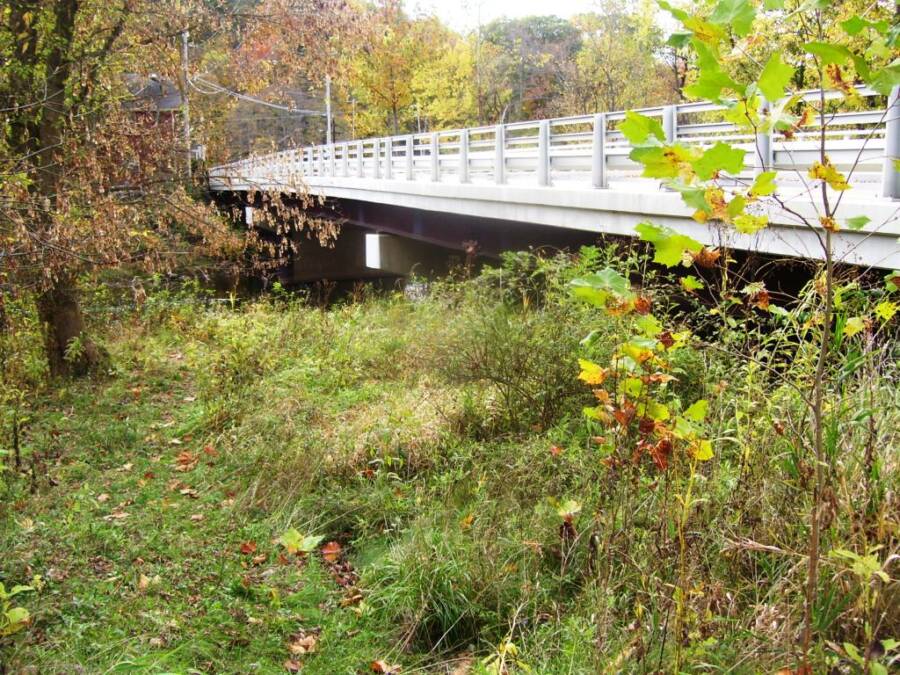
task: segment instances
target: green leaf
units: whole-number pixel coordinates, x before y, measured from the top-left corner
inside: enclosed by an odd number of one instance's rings
[[[569,284],[571,291],[574,296],[598,307],[605,307],[607,301],[611,295],[621,298],[628,299],[633,296],[628,279],[611,268],[604,268],[598,272],[574,279]]]
[[[637,147],[629,154],[629,158],[636,162],[644,165],[642,176],[653,178],[675,178],[683,173],[687,165],[696,159],[698,153],[691,148],[678,144],[664,146],[647,146]]]
[[[293,554],[300,553],[308,553],[314,550],[323,539],[325,537],[319,536],[302,536],[295,528],[291,528],[279,537],[278,541],[288,552]]]
[[[680,279],[681,286],[688,292],[692,292],[704,288],[705,286],[704,282],[691,274]]]
[[[750,32],[756,14],[754,6],[747,0],[720,0],[709,19],[712,22],[721,25],[730,25],[735,33],[741,37],[745,36]]]
[[[884,277],[885,285],[885,289],[889,292],[895,292],[900,289],[900,270],[893,270]]]
[[[632,145],[642,145],[648,142],[648,138],[652,144],[654,138],[658,141],[665,141],[665,133],[659,120],[628,110],[625,114],[625,120],[618,126],[619,130]]]
[[[708,409],[708,401],[705,399],[699,399],[686,410],[683,413],[684,417],[699,423],[705,419]]]
[[[720,141],[705,151],[699,159],[690,163],[700,180],[709,180],[720,171],[724,171],[730,174],[740,173],[744,166],[745,149],[733,148],[726,143]]]
[[[858,316],[847,318],[843,330],[843,334],[847,337],[851,337],[857,334],[863,330],[865,326],[863,319]]]
[[[794,68],[783,62],[780,52],[775,52],[768,60],[758,80],[758,87],[768,101],[774,102],[779,100],[784,97],[786,87],[794,73]]]
[[[784,8],[784,0],[764,0],[763,6],[765,10],[769,11]]]
[[[803,45],[805,51],[819,58],[823,63],[823,65],[835,64],[842,65],[848,62],[853,57],[848,48],[844,46],[821,42],[811,42]]]
[[[689,236],[683,235],[668,227],[659,226],[649,222],[644,222],[637,225],[635,229],[638,233],[641,240],[649,242],[653,245],[655,250],[654,261],[670,267],[681,263],[686,252],[696,252],[702,250],[702,244]]]
[[[756,176],[754,182],[749,191],[750,195],[755,197],[760,196],[767,196],[773,194],[776,189],[775,179],[777,175],[776,171],[765,171]]]
[[[705,187],[694,186],[690,186],[678,181],[673,181],[667,185],[680,193],[685,204],[695,209],[710,212],[711,208],[706,200],[705,195],[706,190]]]
[[[856,647],[852,644],[848,642],[844,642],[843,645],[844,650],[850,659],[851,659],[858,664],[862,665],[864,661]]]
[[[892,651],[897,648],[900,644],[897,639],[886,639],[881,641],[885,653],[888,653]]]
[[[656,317],[651,314],[647,314],[639,317],[635,322],[635,325],[642,334],[651,337],[655,337],[661,333],[663,329],[662,325]]]
[[[676,19],[682,22],[688,19],[690,16],[687,12],[679,8],[673,6],[668,2],[664,0],[658,0],[658,6],[671,14]]]
[[[743,211],[748,201],[741,195],[737,195],[727,204],[726,211],[728,217],[732,219],[740,215]]]
[[[868,216],[862,215],[860,216],[853,217],[846,219],[845,223],[848,229],[856,231],[861,230],[865,225],[869,223],[871,219]]]
[[[869,77],[863,76],[871,87],[883,95],[889,96],[894,86],[900,85],[900,60],[899,60],[886,67],[873,72]]]
[[[667,40],[667,44],[677,49],[686,47],[689,43],[694,33],[688,32],[673,32]]]
[[[664,421],[670,418],[670,412],[667,406],[652,399],[647,401],[643,411],[642,411],[644,415],[656,421]]]
[[[875,22],[864,19],[857,15],[839,23],[846,33],[851,36],[855,36],[866,28],[871,28],[880,34],[885,34],[888,30],[889,26],[888,22],[883,20]]]

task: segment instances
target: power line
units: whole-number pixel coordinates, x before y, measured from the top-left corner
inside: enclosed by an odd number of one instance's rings
[[[188,80],[189,85],[198,92],[205,95],[213,95],[222,94],[231,96],[237,99],[278,110],[305,115],[321,116],[326,117],[327,113],[321,111],[305,109],[300,109],[273,103],[232,90],[199,77]],[[198,84],[208,87],[213,91],[205,90],[196,85]]]

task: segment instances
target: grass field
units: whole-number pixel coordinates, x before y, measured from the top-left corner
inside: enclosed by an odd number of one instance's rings
[[[111,372],[82,382],[34,385],[16,408],[22,456],[19,472],[8,454],[1,499],[0,580],[35,587],[12,598],[32,616],[22,630],[0,639],[6,672],[303,673],[425,672],[432,673],[513,673],[673,672],[676,658],[683,672],[771,672],[796,663],[803,593],[809,460],[802,443],[808,420],[795,390],[808,385],[807,352],[776,358],[774,330],[746,318],[722,352],[691,347],[672,353],[672,397],[683,407],[703,396],[716,457],[694,470],[676,460],[662,472],[647,458],[620,466],[603,454],[603,433],[581,413],[594,397],[578,378],[578,357],[607,358],[631,319],[605,316],[570,298],[565,284],[579,271],[569,262],[521,260],[472,280],[438,284],[424,301],[383,294],[319,310],[283,295],[238,305],[210,306],[194,295],[153,295],[141,309],[95,315],[95,326],[111,357]],[[856,349],[863,364],[837,381],[830,421],[832,449],[825,542],[858,558],[825,557],[817,610],[816,672],[855,672],[844,642],[864,653],[870,640],[898,638],[897,582],[853,575],[853,561],[897,577],[898,527],[898,405],[896,341]],[[692,321],[682,298],[648,273],[645,286],[658,316],[681,326]],[[318,538],[307,553],[295,552],[298,536]],[[2,444],[11,448],[9,406]],[[688,484],[697,503],[681,509]],[[774,363],[787,377],[771,377]]]

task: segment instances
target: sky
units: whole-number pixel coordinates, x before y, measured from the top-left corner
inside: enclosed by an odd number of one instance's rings
[[[476,27],[479,22],[483,24],[502,16],[515,17],[552,14],[566,18],[579,13],[590,11],[595,8],[595,0],[410,0],[407,7],[414,10],[417,6],[421,10],[435,13],[442,21],[458,30],[467,30]]]

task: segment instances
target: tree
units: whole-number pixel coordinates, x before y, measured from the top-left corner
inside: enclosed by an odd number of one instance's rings
[[[424,65],[439,57],[441,46],[447,43],[449,34],[437,19],[429,17],[411,20],[407,17],[399,0],[385,0],[366,13],[364,22],[367,28],[360,49],[347,55],[348,73],[344,83],[348,93],[358,101],[361,108],[357,126],[361,134],[398,133],[415,117],[413,82],[415,73]]]
[[[676,47],[689,47],[696,57],[697,71],[685,93],[690,96],[718,101],[727,107],[726,119],[746,134],[791,136],[819,121],[812,132],[818,141],[817,157],[807,175],[816,216],[805,215],[784,197],[761,146],[754,147],[754,165],[763,164],[751,183],[739,178],[745,164],[745,150],[722,142],[705,149],[668,141],[659,121],[631,112],[619,129],[634,146],[630,157],[644,166],[644,176],[661,179],[680,194],[700,222],[750,235],[768,227],[770,214],[789,214],[819,241],[821,260],[808,313],[799,323],[795,358],[799,360],[814,350],[814,364],[803,381],[791,383],[807,407],[811,422],[797,435],[796,447],[810,449],[808,457],[812,470],[806,574],[803,603],[802,656],[799,673],[812,673],[814,614],[819,586],[819,565],[822,554],[822,512],[827,483],[836,456],[827,452],[829,446],[839,448],[841,431],[831,425],[842,379],[829,374],[835,370],[852,372],[851,364],[836,362],[837,300],[835,243],[842,228],[860,230],[869,226],[868,218],[841,219],[839,212],[842,196],[849,189],[856,164],[844,175],[826,154],[826,139],[832,124],[828,99],[831,91],[853,101],[856,81],[865,83],[891,102],[882,120],[897,114],[897,89],[900,85],[900,59],[895,58],[900,41],[900,32],[887,7],[869,3],[862,14],[839,20],[842,6],[824,0],[788,7],[780,0],[771,0],[759,7],[749,0],[720,0],[714,4],[693,6],[690,12],[661,2],[684,27],[669,42]],[[714,264],[722,252],[711,252],[696,241],[670,229],[645,222],[637,227],[641,238],[655,246],[656,260],[671,267],[681,264]],[[801,49],[794,55],[760,42],[766,27],[791,20]],[[811,102],[789,91],[801,66],[817,85],[817,96]],[[844,318],[841,338],[851,338],[868,323],[885,320],[880,316]],[[724,262],[720,313],[726,316],[733,297]],[[773,311],[763,288],[758,282],[745,288],[766,311]],[[747,54],[754,47],[769,52],[763,61]],[[678,641],[674,671],[680,669],[681,645]],[[874,627],[866,627],[867,640],[874,638]]]
[[[177,35],[188,24],[187,12],[180,15],[149,1],[100,2],[96,0],[18,0],[6,6],[0,36],[0,98],[3,153],[0,192],[0,234],[4,243],[0,260],[0,282],[17,291],[33,291],[44,334],[49,371],[53,375],[82,375],[102,362],[102,350],[88,336],[78,297],[78,278],[106,267],[128,264],[161,267],[172,263],[186,244],[201,244],[209,250],[239,250],[240,242],[211,211],[191,199],[179,181],[185,148],[172,136],[172,125],[158,124],[152,110],[126,110],[122,103],[134,100],[122,79],[123,68],[138,61],[151,62],[161,77],[177,78]]]
[[[650,106],[675,99],[675,92],[663,73],[664,67],[659,57],[663,47],[660,32],[656,26],[652,10],[647,3],[642,3],[638,12],[632,13],[624,0],[603,0],[597,12],[575,16],[572,22],[579,32],[580,47],[574,59],[566,64],[565,83],[560,96],[560,113],[568,114],[621,110],[628,107]]]
[[[571,23],[555,16],[535,16],[521,19],[499,19],[485,26],[482,33],[484,41],[493,46],[499,81],[509,83],[512,90],[512,99],[495,121],[510,121],[516,119],[532,119],[549,116],[555,98],[563,87],[565,64],[574,58],[580,46],[579,33]]]

